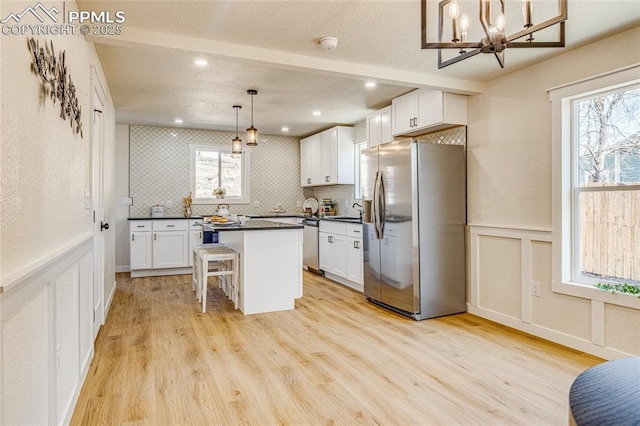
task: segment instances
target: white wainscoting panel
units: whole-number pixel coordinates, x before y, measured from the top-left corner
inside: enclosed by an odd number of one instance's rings
[[[640,317],[635,309],[610,304],[590,297],[572,296],[554,291],[551,279],[551,250],[552,236],[550,230],[525,229],[474,225],[468,225],[469,236],[469,293],[468,312],[551,341],[606,359],[613,359],[640,354]],[[532,296],[531,291],[532,281],[540,282],[540,296]]]
[[[0,424],[68,424],[93,355],[92,325],[93,321],[92,292],[93,266],[92,235],[88,235],[67,246],[44,260],[4,284],[0,299]]]

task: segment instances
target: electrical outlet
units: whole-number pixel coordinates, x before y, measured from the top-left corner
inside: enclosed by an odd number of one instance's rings
[[[173,205],[172,201],[168,200],[166,203],[166,205],[165,205],[167,209],[171,209],[172,207],[172,203]]]
[[[259,208],[260,206],[260,202],[257,200],[256,199],[253,203],[253,207],[255,208]]]
[[[531,295],[539,297],[540,295],[540,283],[538,282],[532,282],[531,285]]]
[[[123,206],[131,206],[133,203],[133,201],[131,197],[121,197],[120,200],[120,205]]]
[[[302,201],[297,201],[296,203],[296,207],[301,208],[302,206]]]

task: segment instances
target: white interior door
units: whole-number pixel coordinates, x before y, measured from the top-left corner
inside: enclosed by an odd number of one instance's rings
[[[104,104],[99,88],[93,83],[92,88],[92,103],[93,109],[91,113],[92,118],[91,122],[92,164],[93,222],[94,243],[93,241],[94,259],[93,296],[93,335],[95,340],[104,319],[104,263],[105,241],[103,230],[103,214],[104,172],[103,168],[104,160],[104,134],[102,113]]]

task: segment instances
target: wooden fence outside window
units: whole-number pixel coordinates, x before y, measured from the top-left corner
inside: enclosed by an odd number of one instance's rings
[[[610,191],[606,192],[581,192],[580,197],[581,227],[580,231],[581,245],[581,271],[605,277],[615,277],[623,280],[640,281],[640,191]]]

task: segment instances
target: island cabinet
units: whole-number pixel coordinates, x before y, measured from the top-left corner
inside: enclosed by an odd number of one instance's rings
[[[253,218],[244,225],[229,227],[221,227],[211,226],[219,232],[219,241],[239,253],[238,298],[238,307],[242,313],[246,315],[295,309],[295,300],[303,296],[303,265],[302,261],[303,241],[303,226],[289,223],[281,223]]]
[[[393,136],[414,136],[461,125],[467,125],[467,105],[466,96],[444,92],[436,90],[422,89],[408,93],[392,100],[391,128]]]
[[[324,220],[320,222],[319,239],[319,268],[324,271],[326,277],[360,291],[363,291],[363,250],[362,225],[358,224]]]
[[[367,143],[369,148],[382,144],[390,142],[394,140],[391,127],[391,106],[388,106],[371,114],[366,117]]]
[[[191,252],[194,244],[202,242],[202,228],[198,225],[201,220],[181,219],[163,219],[159,220],[130,220],[130,268],[132,277],[169,275],[191,273],[192,257]]]
[[[353,127],[338,126],[300,140],[301,166],[301,187],[316,186],[354,183],[354,166]]]

